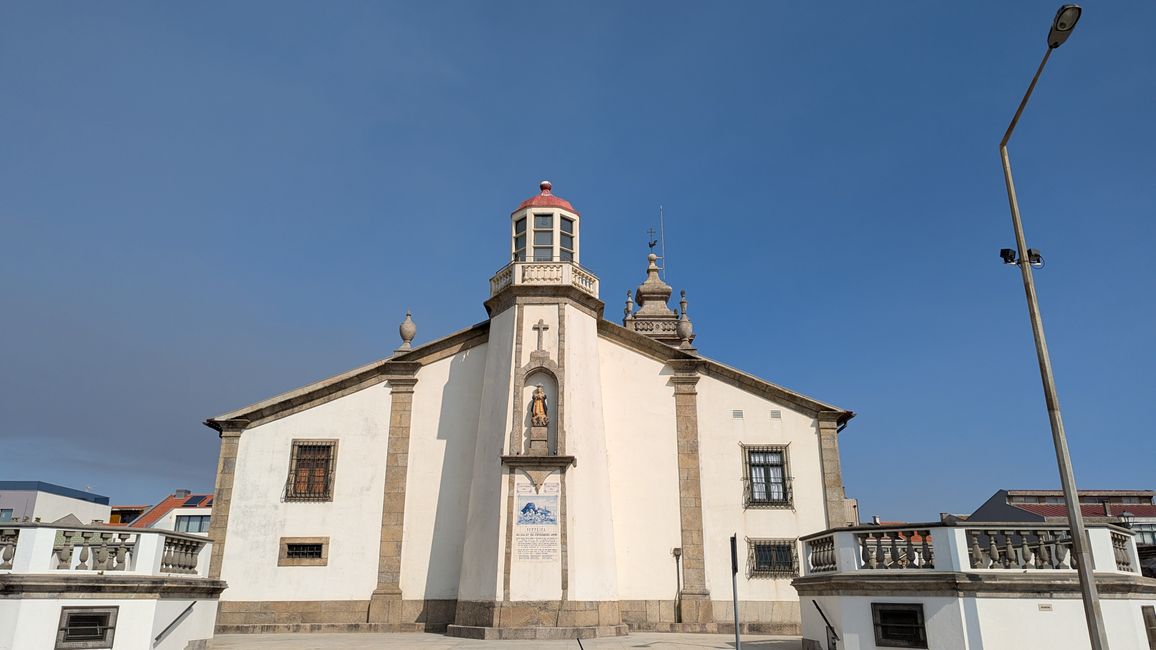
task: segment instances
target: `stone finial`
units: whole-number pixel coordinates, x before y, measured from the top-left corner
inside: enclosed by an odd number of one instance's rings
[[[681,312],[677,326],[676,332],[681,341],[679,347],[683,349],[693,350],[691,343],[694,336],[693,327],[687,313],[687,309],[686,290],[681,290],[680,309]]]
[[[624,323],[629,320],[633,317],[633,312],[634,304],[631,291],[628,289],[626,292],[626,301],[624,309]]]
[[[402,340],[402,344],[398,349],[399,351],[411,349],[411,343],[416,334],[416,326],[411,317],[411,312],[407,309],[405,320],[399,325],[399,333]]]
[[[548,180],[544,180],[540,182],[540,190],[542,195],[552,195],[552,183]]]

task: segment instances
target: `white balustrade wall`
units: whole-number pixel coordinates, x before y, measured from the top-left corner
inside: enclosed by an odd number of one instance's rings
[[[962,521],[959,525],[923,524],[896,526],[863,526],[832,531],[803,538],[804,552],[804,575],[837,572],[875,570],[934,571],[1021,571],[1040,570],[1075,571],[1070,529],[1060,524],[986,523],[969,524]],[[1134,537],[1129,531],[1110,525],[1094,525],[1087,528],[1095,571],[1139,574],[1138,556]]]
[[[62,527],[32,523],[0,524],[0,573],[35,574],[88,573],[112,573],[132,575],[207,577],[211,543],[201,536],[158,530],[102,526]]]

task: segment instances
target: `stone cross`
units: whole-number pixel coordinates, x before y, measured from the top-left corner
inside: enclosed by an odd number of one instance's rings
[[[543,335],[544,331],[549,329],[549,326],[540,318],[538,322],[531,328],[537,332],[537,351],[542,351]]]

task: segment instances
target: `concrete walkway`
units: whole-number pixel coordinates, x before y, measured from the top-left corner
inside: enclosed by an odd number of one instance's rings
[[[217,635],[209,646],[214,650],[323,650],[333,649],[353,650],[418,648],[424,650],[499,650],[506,648],[515,648],[521,650],[579,650],[579,642],[574,640],[550,641],[486,641],[455,638],[433,633],[387,634],[351,633],[347,634],[299,634]],[[633,633],[627,636],[580,640],[583,650],[619,650],[640,648],[658,650],[671,650],[679,648],[702,649],[733,649],[735,644],[733,635],[709,634]],[[800,637],[756,635],[743,635],[742,642],[743,650],[801,650]]]

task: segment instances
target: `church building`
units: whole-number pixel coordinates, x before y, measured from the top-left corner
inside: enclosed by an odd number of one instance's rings
[[[730,538],[738,534],[740,622],[753,631],[799,634],[800,604],[790,581],[801,573],[799,536],[857,523],[855,502],[844,497],[837,438],[853,414],[705,357],[698,352],[684,292],[676,309],[652,253],[642,283],[627,301],[621,324],[605,320],[598,279],[581,261],[583,216],[542,181],[539,193],[522,202],[509,218],[509,263],[490,279],[485,321],[427,343],[413,346],[416,328],[408,313],[400,329],[402,345],[386,358],[206,421],[221,437],[211,536],[213,542],[210,575],[227,581],[216,621],[221,632],[445,630],[452,635],[491,639],[588,637],[626,634],[628,630],[716,631],[732,625]]]

